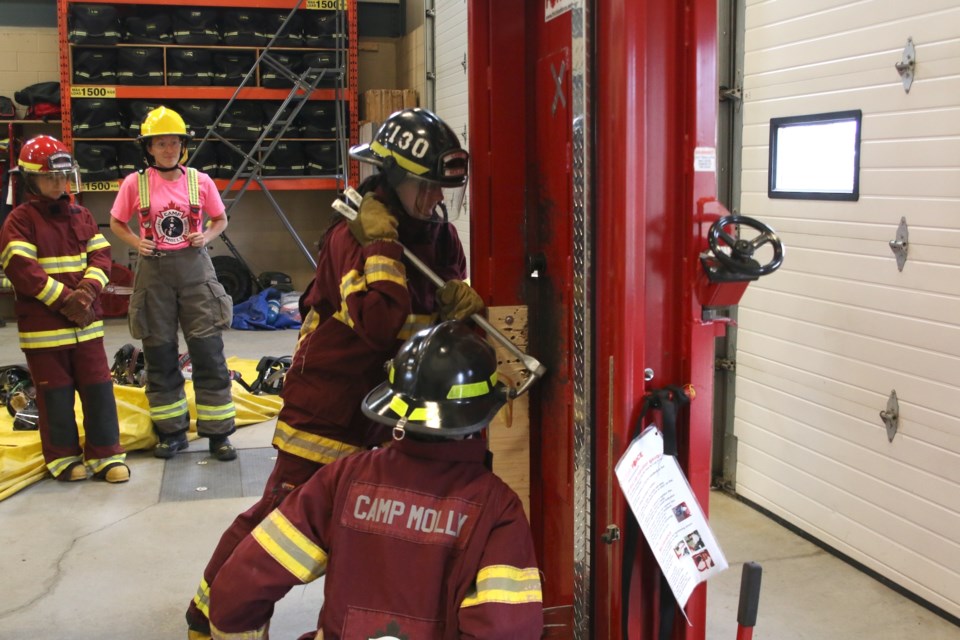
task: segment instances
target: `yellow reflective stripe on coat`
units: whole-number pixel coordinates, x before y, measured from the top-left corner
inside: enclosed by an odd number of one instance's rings
[[[267,624],[257,630],[238,632],[226,632],[218,630],[211,622],[211,636],[212,640],[262,640],[267,638]]]
[[[281,566],[302,583],[312,582],[324,574],[327,562],[327,554],[317,545],[295,527],[280,511],[275,509],[250,534],[269,555],[275,559]]]
[[[105,287],[109,282],[109,278],[103,270],[97,267],[91,266],[86,269],[83,277],[86,279],[91,279],[100,283],[101,287]]]
[[[227,404],[215,406],[197,404],[197,419],[209,421],[224,420],[236,417],[235,403],[231,402]]]
[[[320,325],[320,314],[315,310],[311,308],[307,313],[306,317],[302,320],[302,324],[298,334],[297,348],[299,348],[301,342],[306,336],[314,331]]]
[[[397,336],[400,341],[405,341],[420,330],[428,328],[436,324],[439,314],[412,314],[408,315]]]
[[[47,306],[51,305],[59,299],[64,290],[64,285],[51,277],[48,277],[47,281],[36,298]]]
[[[4,268],[6,268],[11,258],[16,255],[32,260],[36,260],[37,256],[37,248],[35,244],[17,240],[12,241],[4,248],[2,256],[0,259]]]
[[[150,417],[154,420],[159,420],[175,418],[188,413],[188,403],[185,397],[173,403],[150,408]]]
[[[202,612],[205,617],[209,618],[209,607],[210,587],[206,580],[202,579],[193,600],[198,610]]]
[[[278,419],[272,443],[278,449],[316,463],[323,464],[329,464],[340,458],[348,456],[361,450],[361,448],[305,431],[297,429]]]
[[[542,602],[542,596],[539,572],[537,568],[518,568],[507,565],[494,565],[480,569],[476,582],[476,591],[468,594],[460,606],[464,608],[489,603],[520,604]]]
[[[87,258],[86,252],[80,254],[67,256],[46,256],[37,260],[38,264],[49,274],[75,273],[81,272],[86,268]]]
[[[110,243],[102,234],[98,233],[87,241],[86,250],[88,254],[98,250],[110,248]]]
[[[383,281],[393,282],[401,286],[406,287],[406,283],[405,268],[402,262],[379,255],[372,255],[365,260],[364,267],[364,278],[367,283],[371,283]]]
[[[40,349],[70,345],[104,337],[103,321],[98,320],[83,328],[71,327],[53,330],[30,332],[19,332],[19,340],[21,349]]]

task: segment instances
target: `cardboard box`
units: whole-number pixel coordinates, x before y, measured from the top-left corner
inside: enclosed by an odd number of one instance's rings
[[[395,112],[405,108],[417,107],[419,103],[417,90],[412,89],[374,89],[363,92],[361,120],[376,122],[382,122]]]

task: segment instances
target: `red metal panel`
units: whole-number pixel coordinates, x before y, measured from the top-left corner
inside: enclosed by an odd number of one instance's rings
[[[691,384],[696,394],[687,420],[678,425],[681,463],[701,504],[707,507],[711,442],[712,380],[715,327],[700,322],[700,309],[693,296],[703,235],[695,219],[698,201],[715,195],[715,173],[692,171],[695,147],[715,147],[715,57],[716,3],[703,1],[604,2],[597,8],[597,112],[597,165],[597,343],[595,365],[611,362],[612,377],[596,372],[595,417],[598,432],[610,425],[609,448],[605,450],[599,437],[596,458],[597,529],[605,522],[624,523],[625,507],[610,470],[626,446],[644,392],[643,368],[651,367],[655,376],[646,388]],[[603,615],[594,619],[596,637],[619,637],[621,607],[629,607],[630,637],[656,638],[659,625],[659,570],[645,543],[641,543],[632,573],[631,602],[624,604],[616,592],[595,592],[597,611],[609,611],[609,628],[603,628]],[[688,628],[679,615],[673,624],[673,637],[692,640],[705,637],[705,589],[699,588],[685,608],[694,626]],[[598,585],[620,585],[621,563],[613,557],[608,567],[594,564]],[[595,554],[618,555],[598,545]],[[602,498],[612,495],[610,509]]]
[[[521,304],[524,300],[523,287],[525,260],[523,229],[526,222],[524,177],[527,163],[526,122],[520,115],[526,111],[528,73],[524,63],[526,46],[524,10],[509,0],[481,0],[468,3],[469,38],[468,43],[471,141],[471,175],[469,184],[471,203],[471,280],[476,289],[493,305]]]
[[[715,148],[716,84],[715,80],[716,12],[715,0],[597,0],[590,5],[595,27],[589,139],[592,143],[592,271],[589,284],[593,293],[589,374],[591,381],[593,484],[590,637],[621,638],[621,611],[628,606],[630,637],[651,640],[658,634],[659,571],[644,542],[640,544],[631,575],[631,602],[622,599],[622,544],[604,545],[599,539],[608,523],[625,527],[626,507],[612,469],[626,447],[646,389],[671,384],[690,385],[696,394],[687,419],[680,424],[680,460],[703,507],[707,506],[710,472],[713,356],[717,326],[702,323],[694,293],[706,228],[698,213],[715,194],[715,173],[693,171],[694,148]],[[572,488],[573,451],[572,380],[572,240],[569,64],[561,75],[559,63],[571,57],[570,15],[543,22],[544,0],[530,0],[522,5],[506,0],[479,0],[469,3],[473,246],[474,284],[492,304],[527,303],[530,309],[531,350],[548,368],[550,373],[531,390],[532,450],[532,519],[544,574],[545,606],[571,605],[574,588]],[[679,614],[673,626],[674,639],[695,640],[704,637],[705,601],[701,587],[686,606],[693,626],[688,628]],[[525,278],[526,259],[542,257],[540,279]],[[555,106],[558,84],[567,103]],[[649,385],[644,380],[645,367],[656,373]]]

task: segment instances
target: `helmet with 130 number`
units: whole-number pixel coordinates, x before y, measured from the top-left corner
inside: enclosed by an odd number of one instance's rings
[[[383,123],[370,143],[351,147],[350,156],[357,160],[380,167],[386,174],[388,181],[395,187],[405,179],[411,178],[443,188],[443,212],[448,220],[456,219],[462,206],[468,175],[469,153],[463,149],[455,132],[433,112],[423,108],[410,108],[393,113]]]
[[[187,131],[185,120],[175,111],[164,106],[160,106],[147,113],[140,127],[140,134],[137,139],[150,166],[155,166],[155,160],[147,149],[150,139],[156,136],[176,136],[181,139],[182,147],[180,163],[185,162],[187,157],[187,144],[192,137],[191,133]]]
[[[362,412],[374,421],[394,427],[394,438],[401,439],[404,431],[447,438],[456,438],[476,432],[486,427],[507,400],[507,388],[498,381],[496,356],[493,348],[462,322],[448,321],[414,334],[400,349],[388,366],[388,380],[371,391],[362,402]]]
[[[16,171],[24,176],[26,185],[29,190],[36,194],[40,193],[36,186],[32,181],[32,176],[61,176],[67,179],[69,192],[77,194],[80,190],[80,178],[77,164],[67,148],[62,142],[49,135],[39,135],[25,142],[20,151]]]

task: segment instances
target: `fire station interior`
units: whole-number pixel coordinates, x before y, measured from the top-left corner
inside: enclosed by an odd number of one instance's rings
[[[960,616],[909,580],[894,580],[739,492],[729,464],[734,407],[738,306],[757,284],[791,271],[791,233],[777,233],[781,218],[738,217],[740,153],[745,148],[737,59],[743,55],[743,12],[750,1],[599,0],[347,0],[342,7],[356,40],[345,53],[336,154],[376,130],[377,122],[412,98],[450,122],[471,151],[468,216],[456,223],[468,253],[471,284],[487,302],[489,329],[514,345],[493,338],[505,375],[519,385],[534,378],[487,433],[498,473],[521,494],[531,524],[543,582],[544,638],[843,639],[957,638]],[[184,614],[212,549],[235,517],[258,500],[277,453],[271,445],[280,400],[274,393],[252,393],[234,381],[246,417],[231,439],[240,453],[236,462],[214,461],[201,438],[169,461],[153,457],[149,432],[128,439],[130,481],[118,487],[101,482],[56,483],[25,450],[38,450],[38,436],[8,407],[0,419],[0,638],[177,638],[186,635]],[[355,163],[342,162],[329,175],[269,180],[244,195],[231,216],[227,242],[213,242],[211,254],[239,269],[222,276],[255,296],[279,276],[288,293],[302,291],[312,277],[314,242],[331,218],[337,192],[362,177]],[[671,422],[675,458],[728,566],[693,589],[681,616],[645,536],[631,537],[632,511],[616,467],[641,427]],[[59,24],[78,0],[1,0],[0,18],[0,95],[12,95],[27,85],[60,80],[71,46]],[[264,356],[289,356],[296,347],[297,330],[230,330],[223,335],[228,365],[252,381]],[[323,601],[323,579],[292,590],[275,608],[269,637],[290,639],[314,628]],[[10,290],[0,291],[0,370],[23,363]],[[22,105],[6,127],[8,144],[40,133],[61,134],[61,120],[30,118]],[[143,4],[316,10],[309,1],[156,1]],[[123,313],[105,319],[104,347],[111,364],[133,341]],[[80,194],[113,244],[107,221],[112,194],[105,188]],[[128,381],[116,389],[121,418],[143,414],[142,391]],[[663,390],[685,399],[674,419],[643,401]],[[743,589],[747,569],[760,566],[758,590]],[[133,266],[125,249],[115,249],[116,263]],[[130,12],[133,2],[104,3]]]

